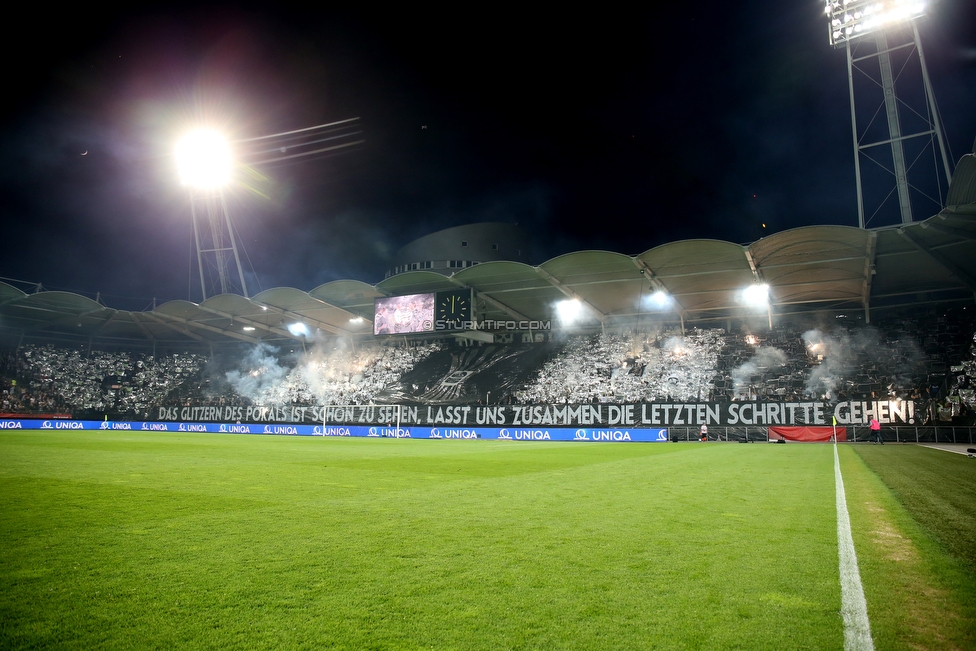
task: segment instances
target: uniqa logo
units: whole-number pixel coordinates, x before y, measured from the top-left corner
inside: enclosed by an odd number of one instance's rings
[[[368,431],[368,437],[378,437],[379,435],[375,427],[370,427]]]
[[[612,430],[597,430],[593,432],[593,441],[632,441],[631,437],[628,431]]]
[[[281,434],[297,434],[297,429],[292,426],[280,426],[276,425],[269,431],[267,425],[265,429],[266,433]]]
[[[41,429],[54,429],[53,425],[52,425],[51,421],[47,420],[46,420],[42,422]]]
[[[589,440],[585,430],[583,429],[578,429],[575,433],[574,440]]]
[[[510,440],[513,438],[512,437],[510,433],[507,429],[501,429],[499,433],[499,439],[505,439]]]
[[[76,421],[59,421],[55,423],[55,429],[70,429],[74,430],[79,429],[84,429],[83,423]]]
[[[477,434],[474,430],[468,429],[448,429],[443,438],[454,439],[472,439],[477,438]]]
[[[440,433],[438,428],[432,428],[430,434],[430,438],[434,438],[438,439],[443,438],[441,434]]]
[[[550,440],[550,435],[548,431],[538,430],[515,430],[515,438],[519,440]]]
[[[0,421],[0,429],[9,429],[22,428],[22,423],[19,421]]]

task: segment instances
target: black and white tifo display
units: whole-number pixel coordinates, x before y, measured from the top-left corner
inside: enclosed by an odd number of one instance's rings
[[[758,336],[721,329],[703,329],[576,335],[561,333],[480,343],[450,337],[414,338],[389,336],[366,342],[337,339],[309,340],[307,348],[278,347],[266,344],[221,350],[214,356],[181,353],[157,357],[119,352],[101,353],[28,345],[11,355],[20,376],[10,401],[38,400],[45,407],[33,413],[69,415],[80,420],[125,423],[168,431],[179,424],[204,423],[277,434],[276,428],[334,427],[384,431],[399,427],[418,428],[433,437],[471,428],[506,430],[563,429],[575,436],[588,436],[587,430],[670,430],[682,438],[702,426],[737,428],[862,426],[875,417],[884,425],[937,425],[964,421],[976,404],[976,348],[971,321],[935,334],[903,322],[897,332],[857,326],[823,328],[780,328]],[[445,302],[441,316],[468,317],[462,294],[431,297]]]
[[[222,399],[189,401],[178,407],[161,407],[150,417],[161,420],[357,425],[592,427],[809,426],[862,425],[874,418],[885,424],[921,424],[930,411],[908,391],[927,375],[917,344],[862,332],[851,335],[810,330],[765,342],[716,329],[673,332],[585,335],[538,343],[465,346],[435,341],[419,341],[410,346],[320,347],[286,360],[269,347],[257,346],[234,369],[217,378]],[[855,391],[865,363],[885,379],[884,391]]]

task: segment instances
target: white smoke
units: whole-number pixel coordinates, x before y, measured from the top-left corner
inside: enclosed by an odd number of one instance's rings
[[[819,362],[811,371],[804,385],[804,394],[811,397],[835,396],[844,379],[852,374],[855,367],[855,362],[849,336],[845,333],[836,338],[817,329],[813,329],[803,333],[802,337],[806,345],[809,356]]]
[[[759,378],[769,372],[783,367],[787,361],[786,353],[776,348],[770,347],[759,347],[752,358],[733,370],[731,374],[736,394],[740,394],[746,391],[754,378]]]
[[[281,365],[278,358],[279,351],[271,346],[263,342],[258,344],[242,359],[240,368],[226,372],[226,379],[236,393],[240,396],[248,399],[256,404],[264,404],[270,402],[275,402],[276,395],[281,387],[286,384],[287,378],[293,369]]]
[[[280,404],[367,404],[380,391],[399,382],[401,376],[430,354],[440,349],[439,344],[428,344],[410,348],[367,345],[354,350],[351,344],[317,342],[307,352],[297,355],[286,353],[264,343],[257,344],[241,361],[239,368],[225,373],[226,380],[235,393],[257,405]]]
[[[843,331],[827,334],[817,329],[804,332],[803,337],[810,359],[816,363],[805,382],[804,393],[812,397],[836,397],[838,391],[845,387],[853,387],[859,371],[872,378],[887,377],[888,384],[879,388],[884,392],[893,392],[910,389],[913,385],[913,378],[919,371],[924,372],[924,356],[917,342],[908,336],[888,341],[882,339],[879,331],[871,326],[855,330],[851,335]]]

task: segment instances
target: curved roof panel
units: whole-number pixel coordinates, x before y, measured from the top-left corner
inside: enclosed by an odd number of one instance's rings
[[[371,307],[374,299],[385,295],[370,284],[357,280],[338,280],[323,284],[310,291],[309,295],[334,305],[342,307],[359,306],[368,303]]]
[[[721,240],[700,239],[675,242],[662,245],[636,256],[647,267],[655,282],[659,283],[674,299],[681,310],[686,313],[731,309],[737,306],[734,294],[743,287],[755,282],[755,276],[749,264],[746,247]]]
[[[473,266],[460,271],[452,276],[452,280],[461,286],[473,288],[481,299],[478,303],[478,316],[482,319],[507,320],[512,319],[518,320],[525,319],[543,320],[549,318],[551,310],[549,305],[564,295],[541,275],[537,268],[519,262],[507,261],[494,261]]]
[[[27,296],[27,294],[20,290],[4,282],[0,281],[0,304],[13,300],[21,299]]]
[[[396,295],[434,292],[450,289],[457,287],[447,277],[441,274],[429,271],[409,271],[385,279],[376,285],[377,289],[387,295]]]
[[[749,249],[758,277],[775,288],[774,299],[780,303],[795,303],[861,300],[864,294],[867,276],[872,272],[870,260],[873,254],[874,238],[872,231],[843,226],[813,226],[784,231],[762,239],[752,244]]]
[[[638,308],[644,282],[640,267],[631,256],[605,251],[583,251],[558,256],[540,266],[540,270],[553,276],[560,285],[604,316],[623,313],[632,313]]]

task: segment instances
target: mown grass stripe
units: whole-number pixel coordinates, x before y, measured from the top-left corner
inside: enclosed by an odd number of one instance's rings
[[[856,553],[853,542],[844,486],[836,443],[833,443],[836,497],[839,564],[841,588],[841,611],[844,623],[845,651],[873,651],[874,647],[863,589],[859,571]]]

